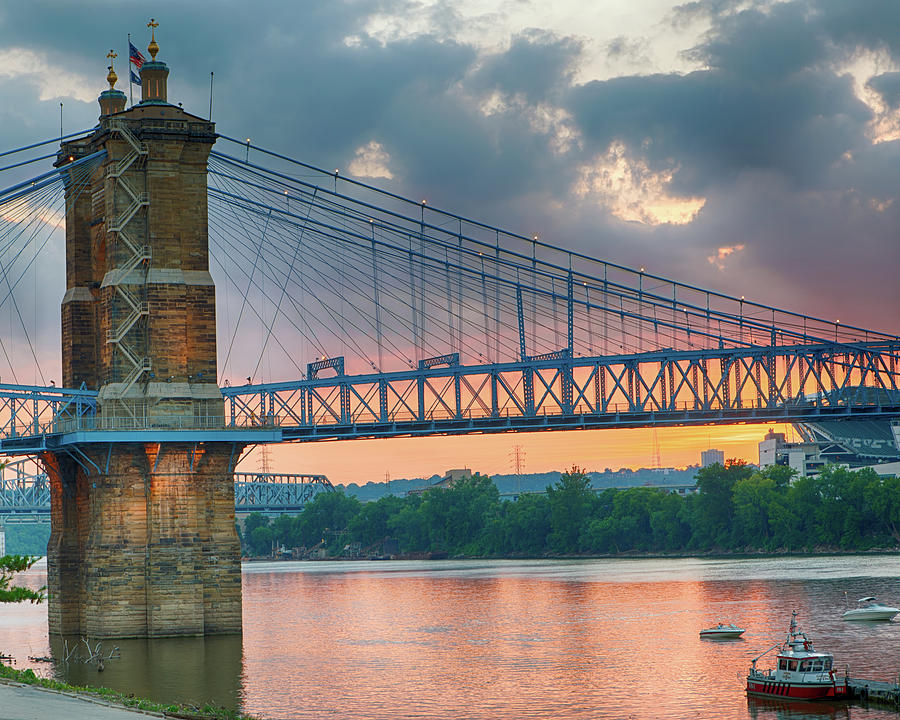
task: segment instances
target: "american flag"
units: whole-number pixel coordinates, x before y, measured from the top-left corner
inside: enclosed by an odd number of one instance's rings
[[[145,59],[141,52],[129,41],[129,53],[130,61],[139,71],[145,61]]]

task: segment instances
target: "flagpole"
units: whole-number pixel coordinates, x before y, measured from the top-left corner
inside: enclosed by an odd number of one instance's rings
[[[210,85],[209,108],[209,120],[211,121],[212,110],[213,104],[213,81],[214,73],[212,70],[210,73]]]
[[[132,71],[131,52],[131,44],[130,33],[128,33],[129,63],[128,62],[129,74],[129,100],[130,106],[133,106],[133,86],[132,77],[133,69]]]

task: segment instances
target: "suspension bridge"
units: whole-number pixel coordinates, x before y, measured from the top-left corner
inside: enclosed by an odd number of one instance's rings
[[[97,127],[0,152],[0,274],[0,322],[10,329],[0,356],[0,399],[0,455],[39,457],[50,479],[54,529],[48,556],[53,631],[140,635],[234,632],[240,628],[240,578],[233,524],[235,465],[247,447],[275,443],[479,433],[894,417],[900,415],[900,337],[701,288],[556,246],[395,194],[216,131],[214,124],[167,102],[168,69],[151,41],[152,60],[141,67],[142,101],[129,109],[111,68]],[[38,288],[62,298],[61,335],[53,335],[39,319]],[[47,380],[48,343],[63,345],[61,386]]]
[[[210,256],[226,296],[226,328],[220,315],[221,390],[226,402],[224,415],[179,417],[176,431],[258,429],[261,443],[537,430],[765,422],[898,414],[899,337],[776,308],[592,258],[428,206],[222,135],[226,150],[211,152],[209,167]],[[98,414],[98,389],[0,384],[0,453],[25,455],[83,442],[89,434],[161,432],[144,413]],[[17,297],[40,251],[53,251],[63,225],[63,172],[51,169],[3,191],[4,308],[23,348],[37,358]],[[71,185],[83,184],[104,158],[101,152],[66,165]],[[154,379],[153,369],[137,361],[132,383]],[[21,372],[6,343],[3,352],[10,376]],[[41,156],[13,164],[15,169],[48,161]],[[273,379],[254,383],[263,370]]]

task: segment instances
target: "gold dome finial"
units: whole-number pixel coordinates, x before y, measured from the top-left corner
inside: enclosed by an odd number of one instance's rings
[[[116,83],[118,79],[117,75],[114,70],[113,65],[113,61],[118,55],[111,49],[107,55],[107,58],[110,59],[111,63],[108,67],[109,73],[108,71],[107,81],[110,85],[110,90],[113,90]]]
[[[159,50],[159,47],[155,40],[155,28],[159,25],[152,17],[147,26],[151,28],[151,41],[148,47],[148,51],[151,55],[152,60],[155,61],[156,56]]]

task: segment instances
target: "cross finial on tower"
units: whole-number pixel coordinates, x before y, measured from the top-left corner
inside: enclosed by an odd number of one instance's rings
[[[118,55],[111,49],[106,57],[110,59],[111,63],[108,67],[109,72],[108,73],[107,80],[110,85],[110,90],[113,90],[118,78],[113,68],[113,61]]]
[[[148,51],[151,55],[152,60],[155,61],[156,55],[159,51],[159,47],[155,40],[155,28],[159,26],[159,24],[152,17],[146,25],[151,28],[151,41],[148,47]]]

